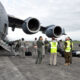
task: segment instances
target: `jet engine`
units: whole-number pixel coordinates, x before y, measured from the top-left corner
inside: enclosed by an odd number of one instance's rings
[[[53,37],[57,38],[62,35],[62,28],[59,26],[51,25],[50,27],[49,25],[45,31],[45,34],[49,37]]]
[[[29,18],[25,20],[22,26],[23,31],[27,34],[32,34],[37,33],[40,29],[41,28],[40,25],[39,19],[38,21],[36,18],[33,18],[29,17]]]

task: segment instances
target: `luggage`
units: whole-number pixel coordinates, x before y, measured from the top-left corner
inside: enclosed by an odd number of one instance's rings
[[[29,50],[28,53],[26,50],[25,55],[26,56],[32,56],[32,54]]]

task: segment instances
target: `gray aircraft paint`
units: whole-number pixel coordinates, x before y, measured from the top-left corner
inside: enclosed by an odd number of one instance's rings
[[[4,8],[1,3],[0,1],[0,36],[3,40],[5,38],[8,33],[8,17],[6,12]]]

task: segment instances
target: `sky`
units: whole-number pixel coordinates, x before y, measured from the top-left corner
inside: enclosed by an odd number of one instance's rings
[[[12,15],[16,17],[24,20],[29,17],[34,17],[38,19],[39,19],[39,20],[41,24],[41,25],[46,26],[50,25],[52,24],[62,26],[60,27],[65,28],[65,30],[68,35],[60,37],[60,39],[63,38],[67,37],[65,36],[69,36],[73,39],[76,40],[80,40],[80,38],[78,34],[80,34],[80,0],[0,0],[1,2],[4,6],[6,10],[7,14]],[[40,34],[41,35],[45,38],[46,36],[40,32],[37,33],[37,34],[30,36],[32,35],[27,35],[20,29],[16,29],[13,33],[9,27],[8,33],[8,37],[11,41],[12,40],[18,39],[23,37],[28,40],[31,40],[35,38],[37,36],[38,38]]]

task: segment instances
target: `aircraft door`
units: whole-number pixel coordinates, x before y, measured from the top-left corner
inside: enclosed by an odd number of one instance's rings
[[[5,33],[2,34],[6,34],[7,28],[7,24],[4,24],[4,28],[3,32]]]

